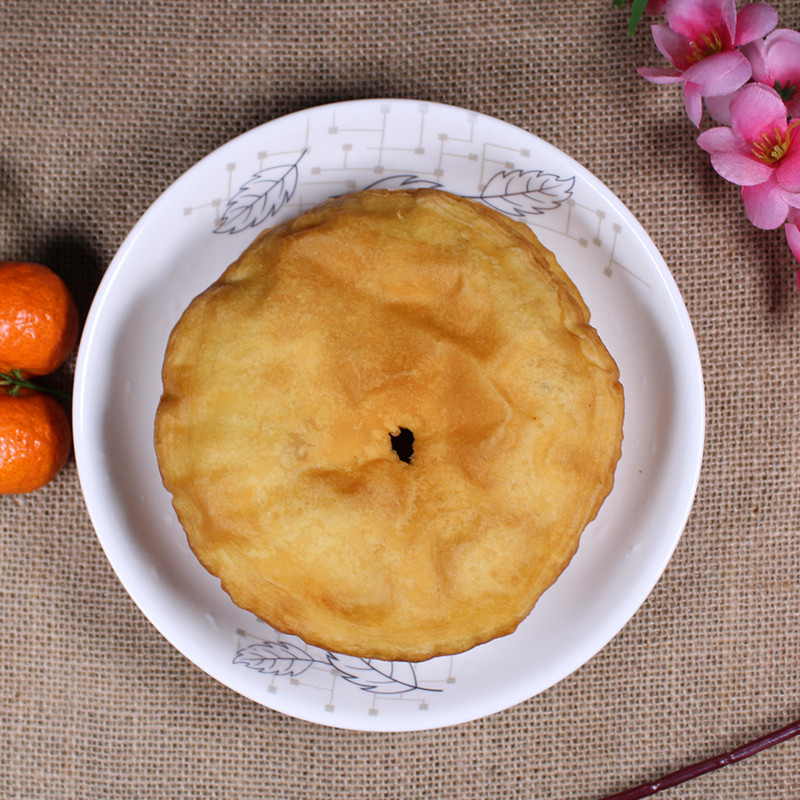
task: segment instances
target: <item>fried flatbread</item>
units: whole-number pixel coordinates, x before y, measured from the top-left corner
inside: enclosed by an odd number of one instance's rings
[[[463,651],[514,630],[574,556],[582,533],[611,490],[622,441],[623,397],[617,366],[589,322],[589,312],[573,283],[528,227],[478,203],[435,190],[363,192],[331,200],[259,236],[221,278],[192,302],[170,336],[163,367],[164,391],[156,418],[155,443],[161,473],[193,552],[236,602],[277,629],[331,651],[379,659],[415,661]]]

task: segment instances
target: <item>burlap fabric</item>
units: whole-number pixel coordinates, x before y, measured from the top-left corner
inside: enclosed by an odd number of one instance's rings
[[[51,485],[29,496],[2,498],[2,653],[0,677],[0,796],[7,798],[396,798],[541,798],[591,800],[732,747],[800,716],[800,452],[798,448],[800,313],[792,259],[780,232],[758,232],[744,218],[737,192],[713,173],[683,112],[679,89],[654,87],[635,75],[635,66],[660,63],[646,28],[629,41],[624,14],[605,0],[528,0],[337,2],[37,2],[5,0],[0,8],[0,258],[47,262],[69,283],[85,316],[104,270],[134,222],[169,183],[209,151],[247,129],[296,109],[347,98],[402,97],[451,103],[503,118],[548,140],[584,164],[612,188],[644,224],[672,270],[694,322],[704,368],[708,408],[706,452],[697,501],[681,544],[650,599],[611,644],[576,673],[536,698],[486,719],[436,731],[390,735],[349,732],[297,721],[256,705],[212,680],[172,648],[135,608],[103,556],[85,509],[73,461]],[[800,741],[795,741],[666,793],[664,797],[796,800],[800,795]],[[777,3],[783,27],[800,28],[800,7],[792,0]],[[57,379],[69,387],[72,364]]]

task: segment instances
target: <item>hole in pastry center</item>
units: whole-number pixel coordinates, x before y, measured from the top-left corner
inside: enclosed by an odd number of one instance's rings
[[[406,463],[410,463],[413,453],[414,434],[408,429],[401,427],[396,435],[390,433],[391,445],[400,460]]]

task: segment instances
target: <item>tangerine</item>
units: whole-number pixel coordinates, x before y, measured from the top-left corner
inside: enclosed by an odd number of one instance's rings
[[[23,375],[46,375],[56,370],[66,359],[76,344],[79,326],[78,313],[72,294],[62,280],[49,268],[40,264],[21,262],[0,262],[0,373],[18,369]]]
[[[0,391],[0,494],[20,494],[34,491],[52,480],[65,464],[70,453],[71,443],[70,426],[66,411],[53,397],[36,392],[19,394],[15,396]]]

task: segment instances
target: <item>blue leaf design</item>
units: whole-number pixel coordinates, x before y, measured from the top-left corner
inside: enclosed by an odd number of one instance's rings
[[[228,202],[213,233],[238,233],[246,229],[260,225],[268,218],[278,213],[285,203],[291,199],[297,187],[298,175],[297,165],[304,155],[305,150],[294,163],[270,166],[255,173],[245,182]]]
[[[387,662],[327,653],[328,661],[346,681],[365,691],[377,694],[400,694],[416,690],[431,691],[442,691],[420,686],[413,665],[406,662]]]
[[[236,664],[242,664],[258,672],[275,675],[295,677],[302,674],[315,663],[320,663],[299,647],[284,641],[264,641],[246,647],[238,651],[232,662]]]
[[[514,170],[497,172],[486,184],[478,199],[497,210],[510,216],[521,217],[542,213],[557,208],[571,197],[575,181],[574,177],[564,178],[537,170],[525,171]]]

